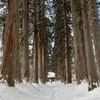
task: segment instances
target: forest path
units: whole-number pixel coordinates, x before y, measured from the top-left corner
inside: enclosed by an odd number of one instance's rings
[[[72,84],[66,85],[62,83],[58,84],[60,83],[56,84],[58,83],[54,84],[56,83],[50,84],[51,83],[47,84],[47,87],[49,87],[47,93],[48,91],[48,95],[49,95],[47,99],[45,100],[71,100],[70,97],[71,99],[70,94],[70,92],[71,94],[73,90],[74,92],[74,86]],[[67,90],[67,95],[66,93]],[[47,89],[46,88],[46,90],[47,90]]]
[[[50,83],[45,84],[39,83],[40,84],[30,83],[26,83],[24,82],[20,84],[16,84],[15,87],[8,87],[7,84],[0,84],[0,100],[100,100],[100,88],[95,89],[92,91],[88,92],[87,87],[88,89],[88,87],[87,83],[83,83],[77,86],[77,84],[78,83],[74,82],[71,84],[64,84],[60,82],[53,82],[52,84]]]
[[[64,87],[60,88],[58,88],[62,86],[55,84],[48,83],[50,84],[47,83],[46,85],[42,84],[38,84],[37,86],[37,84],[33,84],[35,88],[39,89],[39,90],[43,96],[42,95],[42,99],[44,95],[44,99],[49,100],[66,100],[63,95],[64,91]],[[65,86],[64,83],[63,85]],[[39,96],[40,96],[40,95],[39,94]]]
[[[85,89],[83,85],[83,88],[82,85],[78,87],[77,88],[77,84],[75,83],[69,84],[59,83],[61,84],[57,83],[59,84],[55,83],[57,84],[53,83],[54,84],[48,84],[51,86],[48,92],[49,94],[49,96],[47,100],[81,100],[79,99],[83,100],[85,100],[81,98],[84,97],[86,95],[85,92],[87,91],[86,89],[84,93],[84,90],[83,92],[80,93],[79,89],[80,91],[80,87],[81,88]]]
[[[65,100],[62,94],[62,91],[58,88],[53,87],[50,91],[51,93],[52,91],[51,96],[48,100]]]

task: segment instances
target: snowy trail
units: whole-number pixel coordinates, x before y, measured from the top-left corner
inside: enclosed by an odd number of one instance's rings
[[[1,84],[0,85],[0,100],[100,100],[100,88],[94,89],[93,91],[89,92],[87,90],[87,83],[82,83],[81,85],[77,86],[77,84],[75,82],[71,84],[66,84],[66,85],[62,83],[58,82],[54,82],[56,83],[47,83],[46,85],[39,83],[41,84],[34,84],[26,83],[16,84],[16,86],[14,87],[8,87],[7,85]]]
[[[54,86],[50,85],[52,86],[46,86],[48,87],[41,85],[43,86],[34,85],[36,88],[42,90],[42,95],[44,90],[44,97],[46,97],[46,100],[65,100],[63,97],[62,92],[58,87]]]
[[[52,94],[50,98],[47,100],[66,100],[63,98],[62,91],[60,89],[56,88],[52,88],[51,90]]]

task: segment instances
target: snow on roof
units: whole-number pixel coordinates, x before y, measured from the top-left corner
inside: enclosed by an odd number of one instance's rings
[[[50,78],[51,77],[55,77],[55,73],[53,72],[48,72],[48,73],[47,77]]]

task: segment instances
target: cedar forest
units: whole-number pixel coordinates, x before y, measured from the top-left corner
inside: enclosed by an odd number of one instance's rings
[[[55,72],[55,80],[57,81],[59,80],[65,84],[72,83],[73,80],[78,82],[76,83],[80,85],[82,80],[86,80],[88,84],[88,91],[93,90],[94,88],[99,86],[100,82],[100,34],[99,11],[99,1],[93,0],[6,0],[1,0],[3,4],[6,8],[3,15],[0,18],[2,21],[3,32],[2,33],[2,50],[3,52],[1,68],[1,76],[0,78],[3,82],[5,79],[9,86],[15,86],[15,83],[21,83],[24,79],[28,82],[38,83],[39,79],[45,85],[48,80],[47,76],[48,72]]]

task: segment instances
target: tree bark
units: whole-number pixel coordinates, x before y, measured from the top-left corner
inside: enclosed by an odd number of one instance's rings
[[[77,81],[79,85],[81,82],[81,80],[85,79],[85,68],[83,56],[81,45],[80,36],[79,28],[78,19],[76,18],[78,18],[77,14],[76,1],[75,0],[71,0],[71,4],[72,18],[73,27],[74,39],[75,55],[75,59],[77,72]]]
[[[67,64],[66,73],[67,75],[65,77],[67,76],[67,83],[72,83],[71,76],[71,70],[70,66],[71,68],[70,63],[70,54],[69,41],[69,35],[67,21],[67,15],[66,11],[67,13],[66,8],[65,0],[63,0],[63,5],[64,19],[65,30],[65,34],[66,42],[65,40],[66,44],[65,42],[66,46],[66,60]]]
[[[88,75],[88,81],[89,87],[88,85],[88,90],[91,90],[95,88],[96,86],[97,88],[98,80],[96,69],[94,56],[92,42],[90,30],[90,26],[88,14],[88,10],[87,1],[85,0],[83,0],[81,1],[82,5],[81,4],[82,11],[82,15],[83,23],[84,37],[85,46],[86,58],[87,63]]]
[[[38,36],[37,23],[37,17],[36,19],[37,13],[37,8],[36,10],[37,5],[36,0],[34,0],[34,40],[33,38],[34,44],[34,78],[33,82],[36,83],[38,83]]]
[[[38,46],[39,44],[38,49],[38,60],[39,74],[39,78],[42,83],[43,76],[42,75],[42,26],[40,22],[42,22],[41,17],[42,12],[41,11],[41,0],[39,0],[39,8],[38,6],[39,10],[38,8],[39,12],[38,23],[39,23],[38,26],[38,33],[39,31],[38,40]]]
[[[29,80],[29,75],[30,77],[29,68],[29,48],[28,50],[29,46],[28,42],[29,32],[28,19],[29,19],[28,12],[29,14],[28,9],[29,9],[28,6],[29,8],[28,4],[28,0],[22,0],[23,10],[22,24],[22,36],[23,42],[22,40],[23,44],[22,42],[22,49],[23,47],[22,52],[22,76],[24,79],[25,77],[28,82]]]
[[[14,66],[15,66],[15,77],[18,82],[22,82],[22,78],[21,78],[21,59],[20,59],[20,42],[19,42],[19,0],[14,0],[14,8],[11,9],[14,9],[15,20],[14,21],[15,23],[14,23],[14,33],[13,33],[14,34],[14,40],[15,40],[15,48],[14,48]],[[15,8],[15,9],[14,9]]]
[[[46,54],[45,49],[45,42],[46,41],[42,40],[42,74],[43,78],[42,81],[45,85],[46,80],[45,79],[46,72],[45,67],[46,69],[46,62],[45,64],[46,57],[45,52]]]
[[[90,10],[89,8],[90,14],[89,13],[90,17],[91,29],[92,36],[93,34],[94,44],[95,49],[96,61],[99,75],[99,81],[100,79],[100,32],[99,34],[100,30],[99,27],[98,14],[96,4],[96,0],[89,0],[89,4]]]
[[[8,12],[6,18],[6,27],[4,35],[4,51],[3,56],[2,71],[3,77],[6,78],[9,86],[14,86],[14,80],[16,79],[17,82],[21,82],[21,71],[20,66],[21,68],[20,63],[20,54],[19,49],[20,51],[19,46],[19,21],[18,4],[19,4],[18,0],[8,0],[8,8],[7,6]]]

